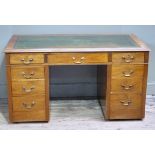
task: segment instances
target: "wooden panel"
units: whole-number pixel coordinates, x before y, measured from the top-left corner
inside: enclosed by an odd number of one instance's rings
[[[129,79],[112,79],[111,82],[111,92],[122,92],[122,93],[126,92],[135,93],[135,92],[137,93],[141,93],[142,91],[142,83],[143,79],[141,78],[131,78]]]
[[[28,122],[43,121],[47,121],[46,117],[46,113],[45,110],[39,110],[41,111],[29,112],[13,112],[13,120],[11,121],[16,122]]]
[[[53,54],[50,54],[46,57],[48,57],[48,60],[47,60],[49,64],[54,64],[58,65],[65,64],[98,64],[107,63],[108,61],[108,54],[106,53],[78,53],[57,53]]]
[[[32,96],[26,97],[28,96],[17,97],[13,97],[13,110],[14,112],[21,111],[21,112],[24,111],[36,111],[45,109],[45,95],[38,95],[40,96],[35,95],[37,96]]]
[[[12,122],[12,89],[11,84],[12,86],[11,79],[11,67],[9,66],[6,67],[6,71],[7,75],[6,73],[7,80],[8,92],[8,107],[9,117],[9,121]],[[6,61],[8,62],[8,54],[6,57]]]
[[[125,52],[126,53],[123,52],[121,53],[112,53],[112,62],[115,63],[128,63],[126,64],[131,63],[144,63],[144,54],[145,53],[141,52],[133,53],[135,52],[131,53],[133,52],[129,53]]]
[[[12,80],[20,80],[35,79],[44,79],[44,67],[27,67],[21,66],[19,67],[11,67],[11,72]]]
[[[98,65],[97,68],[97,94],[98,100],[101,106],[103,114],[104,112],[105,114],[107,109],[106,105],[106,101],[107,97],[106,99],[107,95],[106,97],[107,85],[107,66],[105,65]]]
[[[132,78],[143,77],[144,71],[144,65],[112,65],[112,78]]]
[[[144,81],[143,79],[143,86],[142,84],[143,89],[142,96],[142,106],[143,104],[142,108],[143,114],[143,119],[145,116],[145,110],[146,98],[147,84],[148,70],[148,65],[147,63],[144,67],[144,73],[143,77]],[[146,51],[145,54],[145,62],[148,62],[149,61],[149,52],[147,53]]]
[[[42,54],[10,54],[10,64],[22,64],[27,65],[31,64],[44,63],[44,55]]]
[[[21,81],[15,82],[17,81],[12,82],[12,92],[13,96],[24,95],[30,95],[41,94],[45,94],[45,81],[43,80],[36,80],[34,81]]]
[[[135,94],[125,93],[127,94],[116,94],[111,95],[110,100],[110,119],[142,119],[142,102],[141,95]]]
[[[49,84],[50,86],[49,79],[49,67],[47,66],[45,66],[45,102],[46,116],[46,120],[49,121],[49,114],[50,116],[49,111],[49,102],[50,98],[49,93],[50,89],[48,88],[50,87]]]

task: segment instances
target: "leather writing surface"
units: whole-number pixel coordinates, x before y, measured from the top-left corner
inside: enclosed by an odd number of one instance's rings
[[[130,48],[134,47],[138,47],[138,45],[133,41],[129,35],[86,35],[81,35],[67,36],[69,35],[63,36],[58,36],[55,35],[51,36],[19,36],[15,44],[14,48],[17,49],[28,49],[47,48],[96,48],[94,47],[103,48],[119,48],[130,47]]]

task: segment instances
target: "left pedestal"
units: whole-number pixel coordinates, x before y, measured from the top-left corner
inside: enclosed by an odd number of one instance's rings
[[[49,91],[48,86],[49,88],[48,79],[48,66],[44,65],[44,55],[42,54],[6,54],[7,66],[8,91],[9,113],[10,122],[25,122],[48,121],[49,119]]]

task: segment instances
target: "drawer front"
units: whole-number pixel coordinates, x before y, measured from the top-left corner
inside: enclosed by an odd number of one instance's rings
[[[142,117],[142,110],[141,95],[135,94],[131,94],[128,93],[124,94],[115,94],[110,96],[110,119],[141,119]]]
[[[143,77],[144,71],[144,65],[112,65],[112,78],[136,78],[141,77],[139,78]]]
[[[35,81],[23,81],[15,82],[17,81],[12,82],[12,92],[13,96],[26,95],[30,95],[41,94],[45,94],[45,81],[43,80],[37,80]]]
[[[28,122],[43,121],[47,121],[46,117],[46,113],[45,110],[42,110],[33,112],[32,111],[26,112],[28,111],[22,112],[13,112],[13,122]]]
[[[44,55],[42,54],[10,54],[10,64],[19,64],[28,65],[33,64],[44,63]]]
[[[54,54],[49,54],[48,57],[48,63],[53,64],[61,65],[62,64],[78,64],[76,65],[81,64],[100,64],[108,62],[108,54],[106,53],[63,53],[59,54],[58,53]]]
[[[20,97],[13,97],[12,101],[13,103],[13,112],[21,112],[25,111],[29,112],[27,111],[32,111],[45,110],[45,95],[41,95],[37,96],[31,96],[27,97],[27,96],[22,97],[24,96]]]
[[[137,53],[139,52],[135,53],[112,53],[112,62],[115,63],[128,63],[126,64],[131,63],[144,63],[144,53],[142,52]]]
[[[111,92],[126,92],[137,93],[141,93],[142,91],[142,80],[143,82],[142,78],[133,78],[135,79],[129,78],[131,79],[112,79],[111,84]]]
[[[11,67],[11,72],[12,80],[20,80],[35,79],[44,79],[44,67]]]

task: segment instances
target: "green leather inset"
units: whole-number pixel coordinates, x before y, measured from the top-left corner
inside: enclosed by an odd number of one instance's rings
[[[101,48],[117,48],[134,47],[138,47],[138,45],[131,39],[129,35],[96,35],[70,36],[65,36],[61,35],[63,36],[19,36],[16,43],[14,47],[16,49],[28,49],[47,48],[96,48],[94,47]]]

